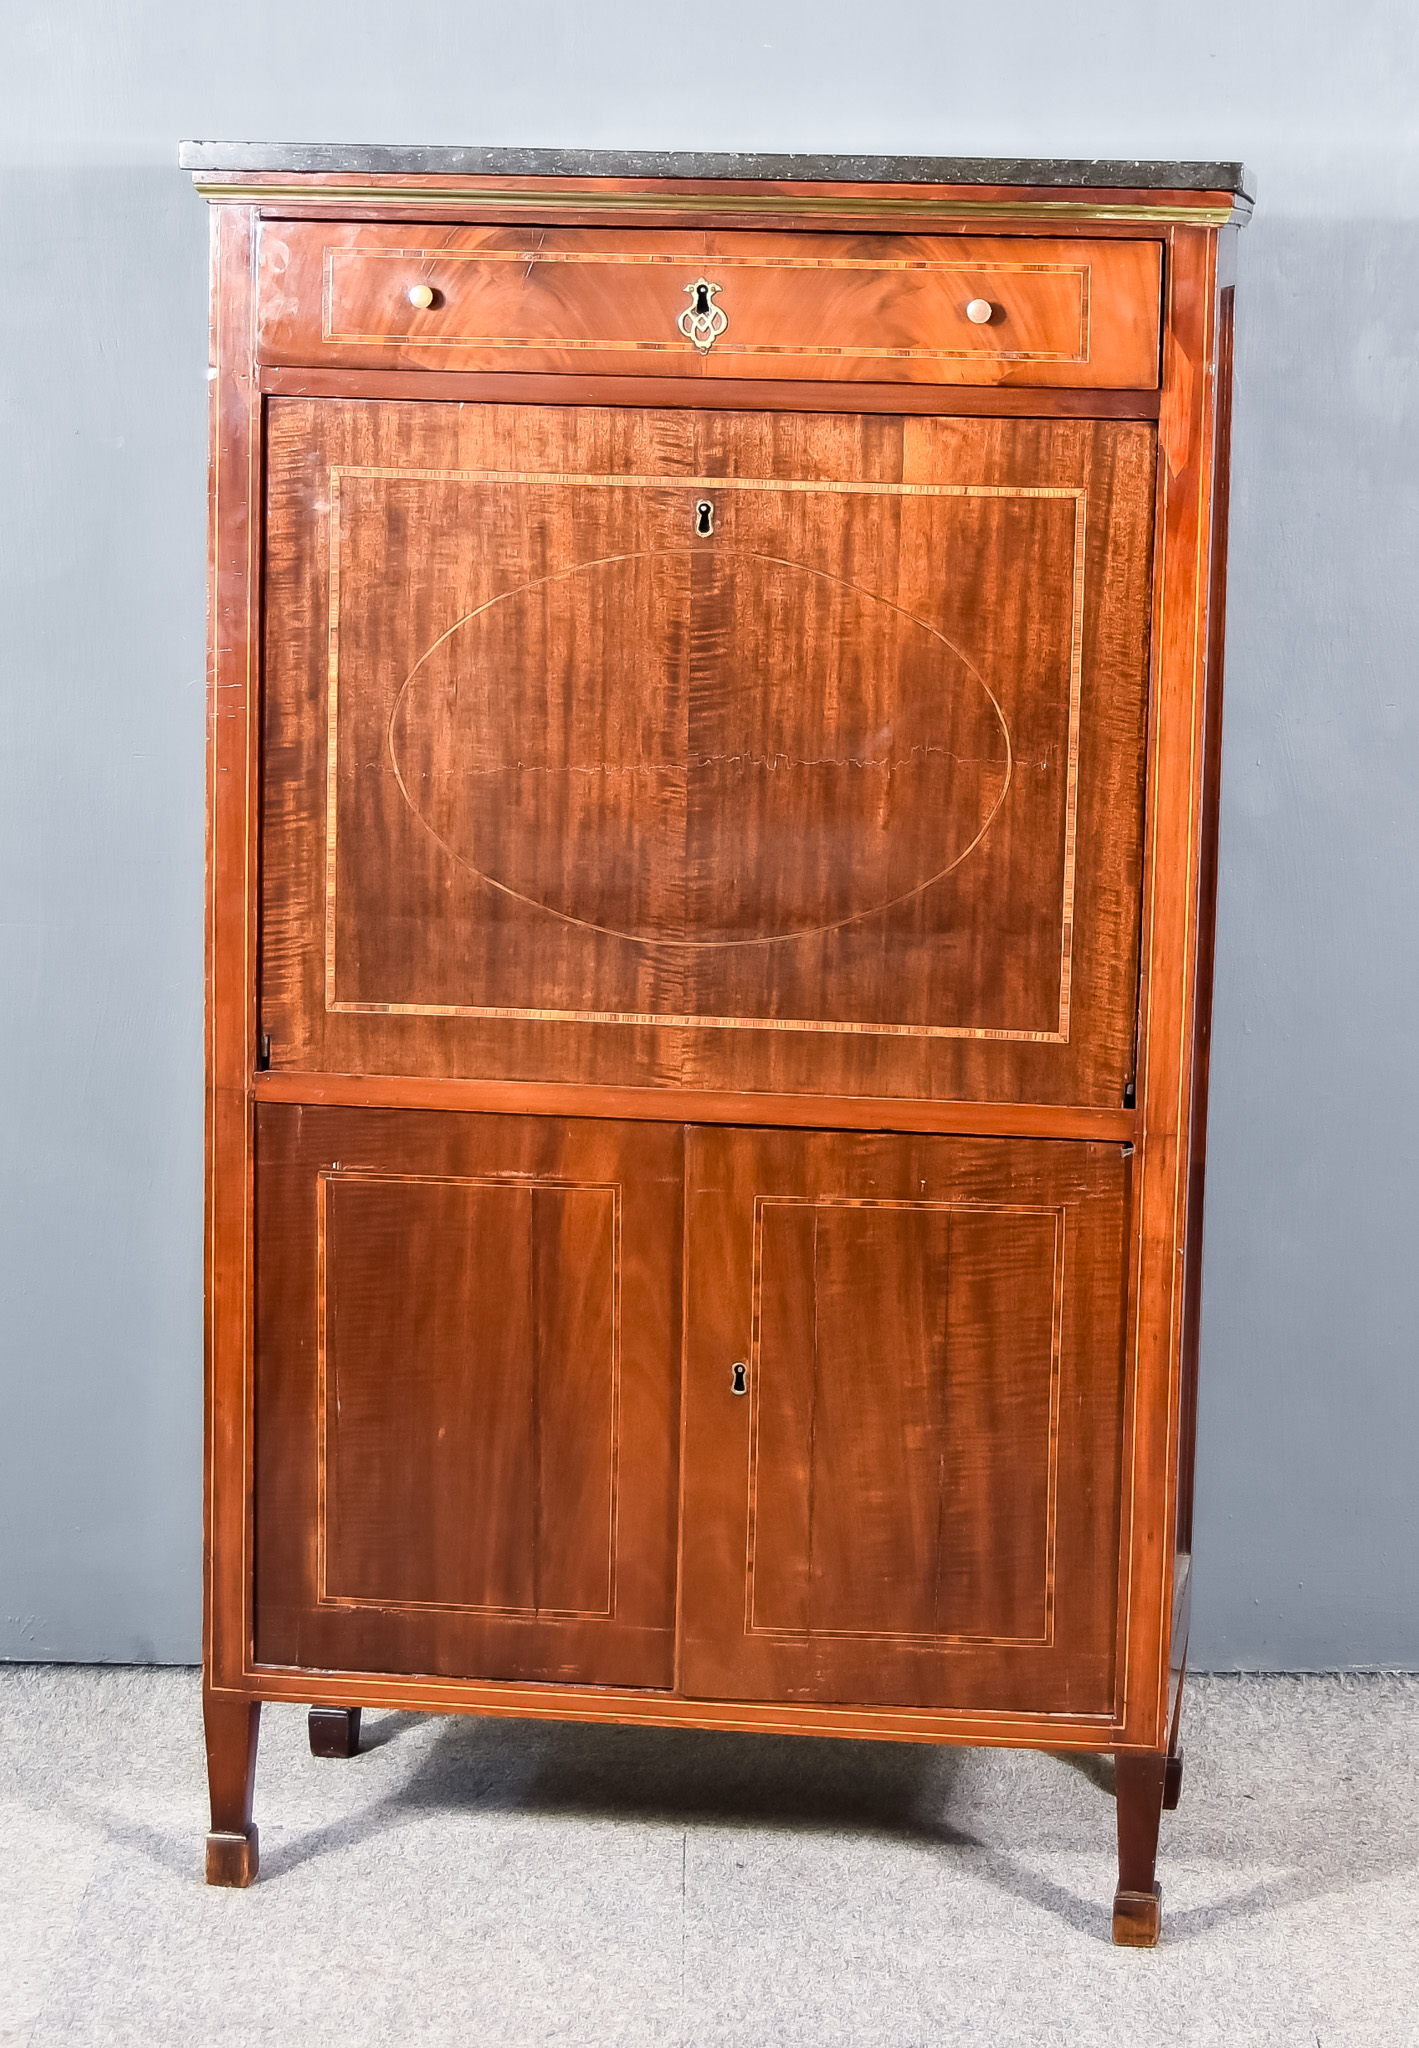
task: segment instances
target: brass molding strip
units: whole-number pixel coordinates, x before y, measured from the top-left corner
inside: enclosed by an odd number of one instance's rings
[[[298,184],[215,179],[199,174],[194,177],[195,190],[208,200],[309,208],[376,206],[417,215],[436,208],[490,207],[555,218],[568,212],[783,216],[820,215],[841,218],[909,217],[924,222],[947,222],[958,219],[1057,222],[1130,223],[1160,228],[1172,225],[1223,226],[1248,216],[1231,201],[1195,203],[1103,202],[1076,198],[1015,200],[862,195],[849,198],[819,194],[757,193],[610,192],[579,189],[570,180],[560,192],[531,192],[478,185],[432,188],[427,186],[337,185],[315,180]]]

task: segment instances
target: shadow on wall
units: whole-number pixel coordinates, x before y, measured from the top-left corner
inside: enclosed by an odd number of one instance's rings
[[[1419,379],[1419,223],[1262,219],[1241,236],[1218,959],[1212,1068],[1192,1664],[1197,1667],[1419,1666],[1419,1506],[1408,1464],[1419,1421],[1414,1343],[1419,1307],[1408,1162],[1419,1140],[1419,1070],[1411,1055],[1419,970],[1411,937],[1419,924]]]

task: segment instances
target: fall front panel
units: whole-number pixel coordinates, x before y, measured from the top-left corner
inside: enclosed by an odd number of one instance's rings
[[[256,1652],[259,1662],[315,1667],[667,1686],[673,1670],[675,1439],[678,1424],[681,1137],[675,1128],[548,1124],[512,1119],[268,1107],[257,1113]]]
[[[282,400],[269,406],[261,1013],[275,1067],[1117,1105],[1132,1070],[1154,433],[1143,423],[900,419]]]
[[[1103,1714],[1112,1709],[1123,1405],[1124,1228],[1127,1164],[1118,1146],[695,1130],[687,1154],[688,1271],[682,1570],[682,1687],[693,1695]]]

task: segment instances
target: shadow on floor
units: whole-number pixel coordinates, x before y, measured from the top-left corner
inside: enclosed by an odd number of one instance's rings
[[[361,1754],[378,1749],[426,1724],[428,1716],[420,1713],[403,1711],[391,1711],[376,1715],[366,1710],[362,1716],[359,1746]]]
[[[923,1745],[531,1722],[454,1717],[445,1721],[398,1789],[322,1828],[274,1842],[263,1856],[263,1875],[273,1878],[405,1822],[413,1813],[492,1811],[683,1827],[699,1825],[880,1835],[967,1855],[974,1876],[1108,1943],[1108,1899],[1081,1898],[946,1817],[967,1758],[961,1750]],[[392,1714],[369,1718],[362,1750],[398,1740],[422,1717]],[[352,1772],[352,1795],[358,1782],[358,1758],[331,1765]],[[1111,1792],[1111,1764],[1106,1779],[1086,1769],[1090,1781]]]
[[[913,1842],[963,1858],[972,1877],[1108,1946],[1111,1938],[1113,1759],[1108,1756],[1057,1753],[1048,1766],[1100,1794],[1097,1825],[1076,1846],[1102,1851],[1099,1890],[1084,1898],[1042,1873],[1031,1849],[1073,1799],[1058,1778],[1040,1782],[1040,1806],[1022,1822],[1019,1801],[1003,1801],[997,1822],[978,1818],[975,1833],[950,1821],[952,1806],[960,1810],[970,1751],[917,1745],[453,1717],[441,1723],[399,1786],[328,1827],[274,1844],[265,1871],[273,1876],[398,1825],[417,1812],[523,1813],[686,1828],[698,1825],[873,1835]],[[1205,1903],[1182,1909],[1165,1905],[1164,1940],[1171,1945],[1410,1872],[1419,1864],[1419,1846],[1378,1795],[1375,1812],[1349,1810],[1343,1827],[1319,1783],[1304,1802],[1195,1782],[1182,1850],[1194,1872],[1200,1861],[1216,1867],[1217,1891]],[[422,1716],[388,1714],[369,1719],[369,1747],[395,1741],[422,1724]],[[1170,1841],[1180,1823],[1165,1813],[1159,1867],[1166,1891]],[[1228,1874],[1246,1866],[1249,1876],[1228,1890]],[[357,1759],[331,1768],[359,1771]],[[1025,1836],[1020,1854],[1007,1845]]]
[[[1008,1759],[948,1748],[366,1711],[362,1757],[311,1764],[334,1794],[319,1825],[289,1824],[258,1781],[258,1823],[267,1819],[261,1877],[272,1882],[424,1817],[547,1815],[690,1832],[697,1827],[869,1837],[902,1842],[1107,1946],[1112,1875],[1112,1759],[1080,1755]],[[1160,1868],[1165,1891],[1164,1942],[1171,1947],[1266,1922],[1319,1901],[1343,1917],[1372,1913],[1377,1886],[1412,1888],[1419,1873],[1419,1790],[1412,1763],[1419,1730],[1419,1688],[1411,1679],[1212,1678],[1197,1685],[1190,1778],[1179,1814],[1164,1816]],[[148,1825],[119,1792],[107,1733],[96,1781],[80,1770],[67,1797],[42,1773],[49,1803],[102,1852],[139,1859],[179,1880],[200,1887],[199,1790],[170,1827]],[[141,1732],[144,1674],[104,1673],[83,1692],[85,1729],[99,1727],[103,1703]],[[160,1726],[164,1741],[201,1745],[195,1678],[188,1707]],[[1187,1904],[1168,1896],[1171,1869],[1186,1870]],[[1085,1897],[1045,1873],[1078,1870]],[[46,1696],[68,1697],[53,1674],[45,1673]]]

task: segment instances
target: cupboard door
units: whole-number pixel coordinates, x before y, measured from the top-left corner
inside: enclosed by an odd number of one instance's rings
[[[260,1664],[665,1687],[673,1675],[683,1139],[678,1128],[262,1105],[258,1110],[255,1392],[255,1651]]]
[[[1128,1166],[1120,1148],[1078,1143],[693,1130],[687,1147],[687,1275],[681,1687],[696,1696],[1105,1714],[1113,1707],[1123,1413],[1124,1227]]]
[[[1133,1070],[1155,428],[1144,422],[962,419],[278,399],[268,404],[261,1013],[274,1069],[1120,1107]]]

